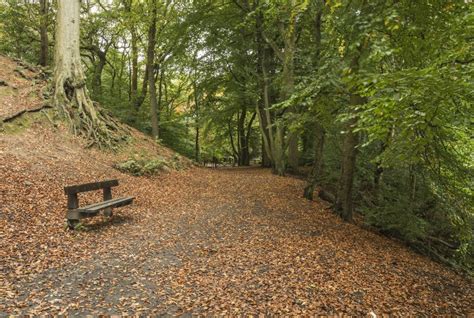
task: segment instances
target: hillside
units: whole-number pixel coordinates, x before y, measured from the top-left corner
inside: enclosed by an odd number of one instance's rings
[[[131,194],[136,196],[136,204],[129,207],[123,217],[130,221],[145,217],[153,207],[153,197],[147,192],[156,190],[152,186],[160,176],[148,178],[138,178],[119,172],[114,166],[130,159],[143,160],[160,159],[170,167],[161,173],[173,175],[175,166],[184,169],[190,166],[191,162],[172,151],[155,143],[148,137],[130,127],[126,127],[131,137],[129,142],[116,152],[104,152],[94,148],[86,149],[84,140],[68,133],[66,125],[54,117],[54,113],[48,108],[38,111],[46,102],[42,97],[46,84],[42,72],[21,63],[0,55],[0,159],[0,233],[1,269],[7,274],[5,278],[13,276],[17,278],[37,273],[49,268],[60,266],[64,261],[71,262],[108,246],[104,238],[123,231],[120,213],[115,221],[117,225],[103,228],[100,232],[72,233],[64,229],[66,198],[62,187],[68,185],[115,178],[120,179],[120,186],[114,190],[114,195]],[[80,198],[82,205],[100,198],[100,193],[85,193]],[[94,218],[87,222],[91,229],[103,223],[102,218]],[[9,285],[3,281],[0,288],[2,292],[9,291]],[[93,250],[86,247],[93,245]]]
[[[0,115],[3,119],[0,139],[0,316],[11,314],[62,314],[75,315],[98,314],[210,314],[233,315],[251,314],[282,315],[350,314],[358,316],[390,314],[400,316],[466,316],[474,313],[474,284],[471,279],[410,250],[402,243],[343,221],[328,209],[324,202],[310,202],[301,197],[304,181],[272,175],[268,169],[250,168],[229,168],[207,169],[193,167],[190,162],[130,127],[131,141],[115,152],[86,148],[83,140],[68,133],[66,127],[48,107],[38,111],[46,103],[42,96],[46,84],[40,72],[0,55]],[[63,186],[112,178],[120,179],[120,186],[114,189],[114,196],[129,195],[137,197],[132,205],[118,209],[111,221],[98,216],[87,221],[83,230],[71,231],[65,228],[66,199]],[[131,159],[150,160],[158,158],[168,167],[152,176],[134,176],[118,171],[115,166]],[[100,199],[101,192],[80,195],[82,205]]]

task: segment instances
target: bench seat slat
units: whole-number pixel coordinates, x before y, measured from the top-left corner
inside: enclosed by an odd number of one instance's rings
[[[76,209],[74,210],[78,212],[89,213],[96,213],[101,210],[111,207],[118,207],[130,204],[133,201],[134,197],[124,197],[122,198],[118,198],[105,201],[93,204]]]

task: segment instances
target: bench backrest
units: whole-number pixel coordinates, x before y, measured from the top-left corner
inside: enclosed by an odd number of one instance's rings
[[[65,194],[74,194],[82,192],[92,191],[106,188],[110,188],[116,186],[119,184],[117,179],[112,179],[114,180],[109,180],[97,182],[83,184],[75,185],[68,186],[64,188]]]

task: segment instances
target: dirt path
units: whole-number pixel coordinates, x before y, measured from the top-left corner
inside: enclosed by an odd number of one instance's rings
[[[136,191],[145,193],[155,186],[161,196],[143,217],[127,218],[126,208],[118,212],[113,223],[105,226],[101,223],[94,224],[79,237],[93,236],[101,240],[100,232],[107,228],[120,228],[98,244],[97,254],[54,267],[11,283],[17,295],[1,300],[0,315],[8,313],[65,313],[69,315],[138,313],[149,314],[257,314],[342,314],[365,315],[369,312],[434,316],[438,314],[465,315],[473,312],[474,296],[473,284],[442,266],[410,251],[398,243],[341,221],[319,203],[309,202],[301,198],[303,183],[298,180],[274,176],[262,169],[194,169],[190,172],[174,174],[167,179],[135,183]],[[140,209],[154,200],[139,196],[135,208]],[[90,242],[92,251],[95,243]]]

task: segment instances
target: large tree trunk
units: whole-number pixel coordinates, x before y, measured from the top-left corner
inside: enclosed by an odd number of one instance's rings
[[[86,85],[86,80],[82,66],[79,46],[80,38],[80,0],[59,0],[58,3],[56,32],[55,55],[54,78],[53,85],[54,89],[53,102],[69,120],[74,134],[83,134],[91,141],[90,145],[96,144],[110,147],[119,140],[113,135],[113,131],[119,129],[111,119],[107,119],[96,108],[90,98]]]
[[[156,140],[159,136],[159,132],[158,113],[156,91],[156,80],[154,74],[155,42],[156,44],[156,26],[157,14],[156,1],[152,0],[152,16],[149,28],[148,37],[147,62],[149,66],[148,69],[148,76],[150,96],[150,109],[151,113],[152,135]]]
[[[48,11],[49,13],[48,4],[48,0],[40,0],[40,12],[41,16],[40,21],[40,30],[41,48],[40,55],[39,64],[43,66],[47,66],[48,62],[48,45],[49,45],[47,28],[48,26]]]

